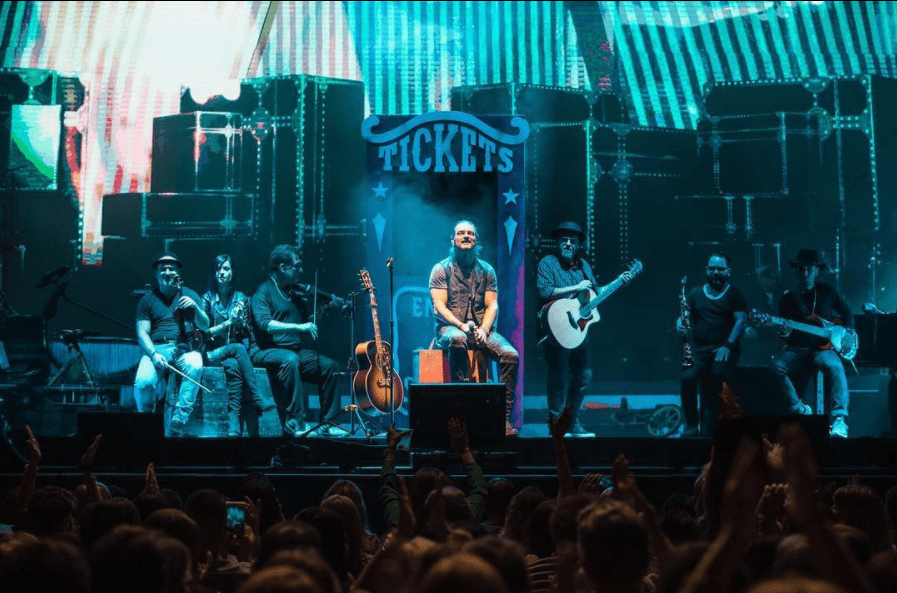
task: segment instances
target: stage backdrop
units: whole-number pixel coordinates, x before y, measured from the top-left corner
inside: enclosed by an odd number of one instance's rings
[[[375,287],[379,287],[380,302],[389,302],[389,271],[385,265],[387,258],[394,258],[396,298],[391,309],[395,310],[401,296],[416,293],[410,309],[421,317],[433,316],[427,287],[431,268],[448,255],[454,226],[458,220],[472,220],[478,230],[482,259],[494,266],[498,279],[499,314],[496,329],[513,344],[521,356],[518,373],[517,406],[511,421],[520,426],[524,371],[523,328],[527,315],[523,307],[525,238],[524,141],[529,133],[529,125],[522,116],[475,116],[457,112],[436,112],[415,116],[371,116],[362,123],[362,134],[367,142],[369,198],[367,204],[367,262]],[[411,323],[398,325],[399,333],[393,338],[394,356],[400,377],[414,381],[412,357],[414,349],[427,348],[434,335],[434,323]],[[385,339],[389,339],[389,325],[393,312],[380,309]]]

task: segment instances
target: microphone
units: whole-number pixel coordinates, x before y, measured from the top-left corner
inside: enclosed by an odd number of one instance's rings
[[[395,258],[393,257],[389,257],[386,261],[386,266],[391,269],[395,260]]]
[[[62,267],[51,271],[44,274],[41,278],[35,285],[35,289],[40,289],[52,284],[54,284],[64,276],[69,271],[70,267],[68,264]],[[21,252],[24,253],[24,246],[20,246]]]

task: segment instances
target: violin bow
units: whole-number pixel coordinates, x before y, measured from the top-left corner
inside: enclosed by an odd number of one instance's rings
[[[313,303],[313,318],[312,323],[316,324],[317,304],[317,299],[318,273],[316,269],[315,274],[315,279]]]

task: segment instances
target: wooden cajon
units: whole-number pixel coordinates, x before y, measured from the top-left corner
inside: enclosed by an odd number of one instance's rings
[[[229,423],[227,405],[227,387],[223,367],[204,367],[201,383],[211,390],[210,394],[200,389],[185,428],[184,437],[215,438],[227,437]],[[251,405],[244,400],[242,414],[242,437],[281,437],[283,433],[280,419],[276,408],[259,415]],[[165,434],[169,436],[172,411],[177,401],[179,387],[181,380],[175,373],[170,373],[166,393],[165,420]],[[255,376],[263,401],[268,405],[274,401],[268,375],[264,368],[254,368]]]
[[[418,383],[452,383],[448,360],[448,351],[440,349],[419,349],[418,354]],[[488,382],[488,361],[484,352],[480,350],[467,350],[468,358],[468,380],[472,383],[483,383]]]

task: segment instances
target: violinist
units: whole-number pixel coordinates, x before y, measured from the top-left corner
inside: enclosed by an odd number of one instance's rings
[[[153,412],[159,393],[160,374],[172,366],[197,382],[201,379],[203,362],[201,353],[195,349],[191,339],[194,329],[207,330],[209,326],[208,318],[200,305],[201,299],[195,292],[183,286],[179,273],[183,265],[174,253],[166,252],[159,256],[152,264],[155,271],[156,287],[141,298],[137,306],[136,319],[137,340],[145,353],[139,364],[135,379],[135,398],[138,412]],[[183,380],[181,384],[176,405],[170,424],[170,432],[172,436],[182,435],[193,407],[199,387],[191,381]]]
[[[249,351],[253,364],[273,370],[277,379],[272,387],[279,405],[283,406],[284,428],[288,434],[299,436],[308,432],[312,426],[307,425],[302,382],[306,381],[318,385],[320,401],[319,421],[322,425],[320,435],[331,436],[340,407],[337,385],[339,367],[336,362],[312,349],[304,348],[301,338],[304,334],[314,341],[318,338],[318,326],[309,319],[309,305],[314,299],[314,290],[307,292],[301,290],[298,280],[302,271],[299,250],[292,245],[278,245],[269,256],[270,278],[261,284],[252,298],[252,314],[255,342]]]
[[[229,255],[223,254],[215,257],[209,277],[209,289],[203,296],[203,308],[209,320],[209,336],[206,342],[206,364],[222,367],[226,380],[228,399],[228,437],[239,437],[242,432],[242,403],[244,394],[248,396],[252,406],[260,414],[273,408],[273,403],[266,404],[261,395],[247,349],[250,336],[250,300],[244,293],[235,290],[232,259]]]

